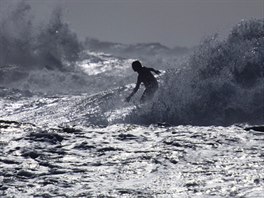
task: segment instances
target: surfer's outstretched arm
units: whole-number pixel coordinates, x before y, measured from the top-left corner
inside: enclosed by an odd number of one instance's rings
[[[136,86],[133,90],[131,94],[126,98],[126,102],[129,102],[131,98],[138,90],[140,86],[141,81],[140,81],[139,77],[136,84]]]
[[[158,70],[153,69],[155,68],[148,68],[149,70],[156,73],[156,74],[160,74],[161,72]]]

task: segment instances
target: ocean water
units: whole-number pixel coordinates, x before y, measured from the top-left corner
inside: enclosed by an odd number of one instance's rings
[[[103,127],[94,126],[86,127],[81,126],[48,128],[25,123],[0,121],[1,131],[1,160],[0,190],[2,197],[249,197],[262,197],[264,192],[263,185],[264,180],[263,159],[264,151],[262,133],[254,131],[246,131],[237,126],[223,127],[212,126],[208,127],[183,126],[171,127],[165,127],[153,125],[145,126],[122,124],[116,124]]]
[[[0,160],[0,197],[180,197],[237,197],[241,198],[264,197],[264,144],[263,131],[244,130],[253,125],[264,125],[264,71],[263,67],[264,55],[264,42],[263,19],[258,20],[242,21],[234,27],[226,39],[220,40],[215,36],[210,36],[185,55],[178,56],[170,49],[158,44],[141,44],[125,47],[131,51],[122,51],[124,45],[105,43],[96,42],[101,52],[84,49],[75,35],[61,19],[59,12],[55,12],[47,25],[35,33],[29,13],[30,7],[23,1],[15,6],[15,10],[0,20],[3,28],[0,34]],[[135,96],[130,103],[123,102],[135,85],[136,75],[129,66],[135,57],[141,60],[144,66],[153,67],[162,71],[162,75],[158,76],[159,88],[153,100],[143,105],[138,103],[143,87]],[[60,42],[66,39],[70,42]]]

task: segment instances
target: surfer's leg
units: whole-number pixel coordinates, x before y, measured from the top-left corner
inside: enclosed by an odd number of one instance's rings
[[[147,101],[152,99],[157,89],[151,88],[147,88],[143,93],[142,98],[141,96],[140,102],[143,103]]]
[[[147,87],[143,93],[141,98],[140,101],[142,103],[146,102],[147,100],[151,100],[154,96],[154,95],[158,89],[158,84],[155,84],[149,87]]]
[[[145,89],[145,90],[142,95],[140,101],[140,103],[142,103],[146,102],[148,94],[148,89]]]

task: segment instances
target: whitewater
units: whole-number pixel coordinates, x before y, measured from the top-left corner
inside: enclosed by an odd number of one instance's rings
[[[3,197],[262,197],[263,193],[263,133],[252,131],[246,131],[239,126],[221,127],[212,126],[208,127],[183,126],[171,127],[164,127],[155,125],[145,126],[122,124],[115,124],[103,127],[94,126],[86,127],[80,125],[72,127],[60,126],[52,128],[41,127],[28,123],[10,122],[0,121],[1,131],[1,189]]]
[[[263,19],[257,20],[242,21],[234,27],[226,39],[220,41],[216,35],[210,36],[193,49],[171,49],[156,43],[128,45],[117,43],[108,43],[87,39],[86,44],[80,44],[76,36],[61,19],[59,13],[55,13],[48,24],[36,33],[31,32],[29,10],[27,3],[21,2],[15,16],[6,19],[9,23],[1,23],[3,28],[0,34],[0,197],[165,197],[209,197],[237,197],[241,198],[264,197],[264,140],[263,135],[264,113],[264,71],[263,67],[264,55],[264,42]],[[137,74],[132,71],[131,64],[137,58],[146,66],[160,70],[162,74],[158,76],[159,88],[153,100],[141,105],[138,101],[143,91],[143,86],[130,103],[124,101],[134,88]],[[18,33],[9,34],[14,28],[19,28]]]

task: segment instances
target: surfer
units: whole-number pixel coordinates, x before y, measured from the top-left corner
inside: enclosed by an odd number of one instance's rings
[[[152,68],[142,67],[141,63],[137,60],[132,63],[132,67],[135,72],[138,72],[138,77],[137,81],[136,86],[133,90],[131,94],[126,98],[126,101],[129,102],[132,96],[137,92],[139,88],[141,83],[143,82],[143,83],[146,88],[142,96],[141,97],[140,102],[143,103],[147,101],[148,100],[152,99],[154,95],[158,88],[158,84],[157,80],[151,72],[155,72],[156,74],[160,74],[161,72]]]

